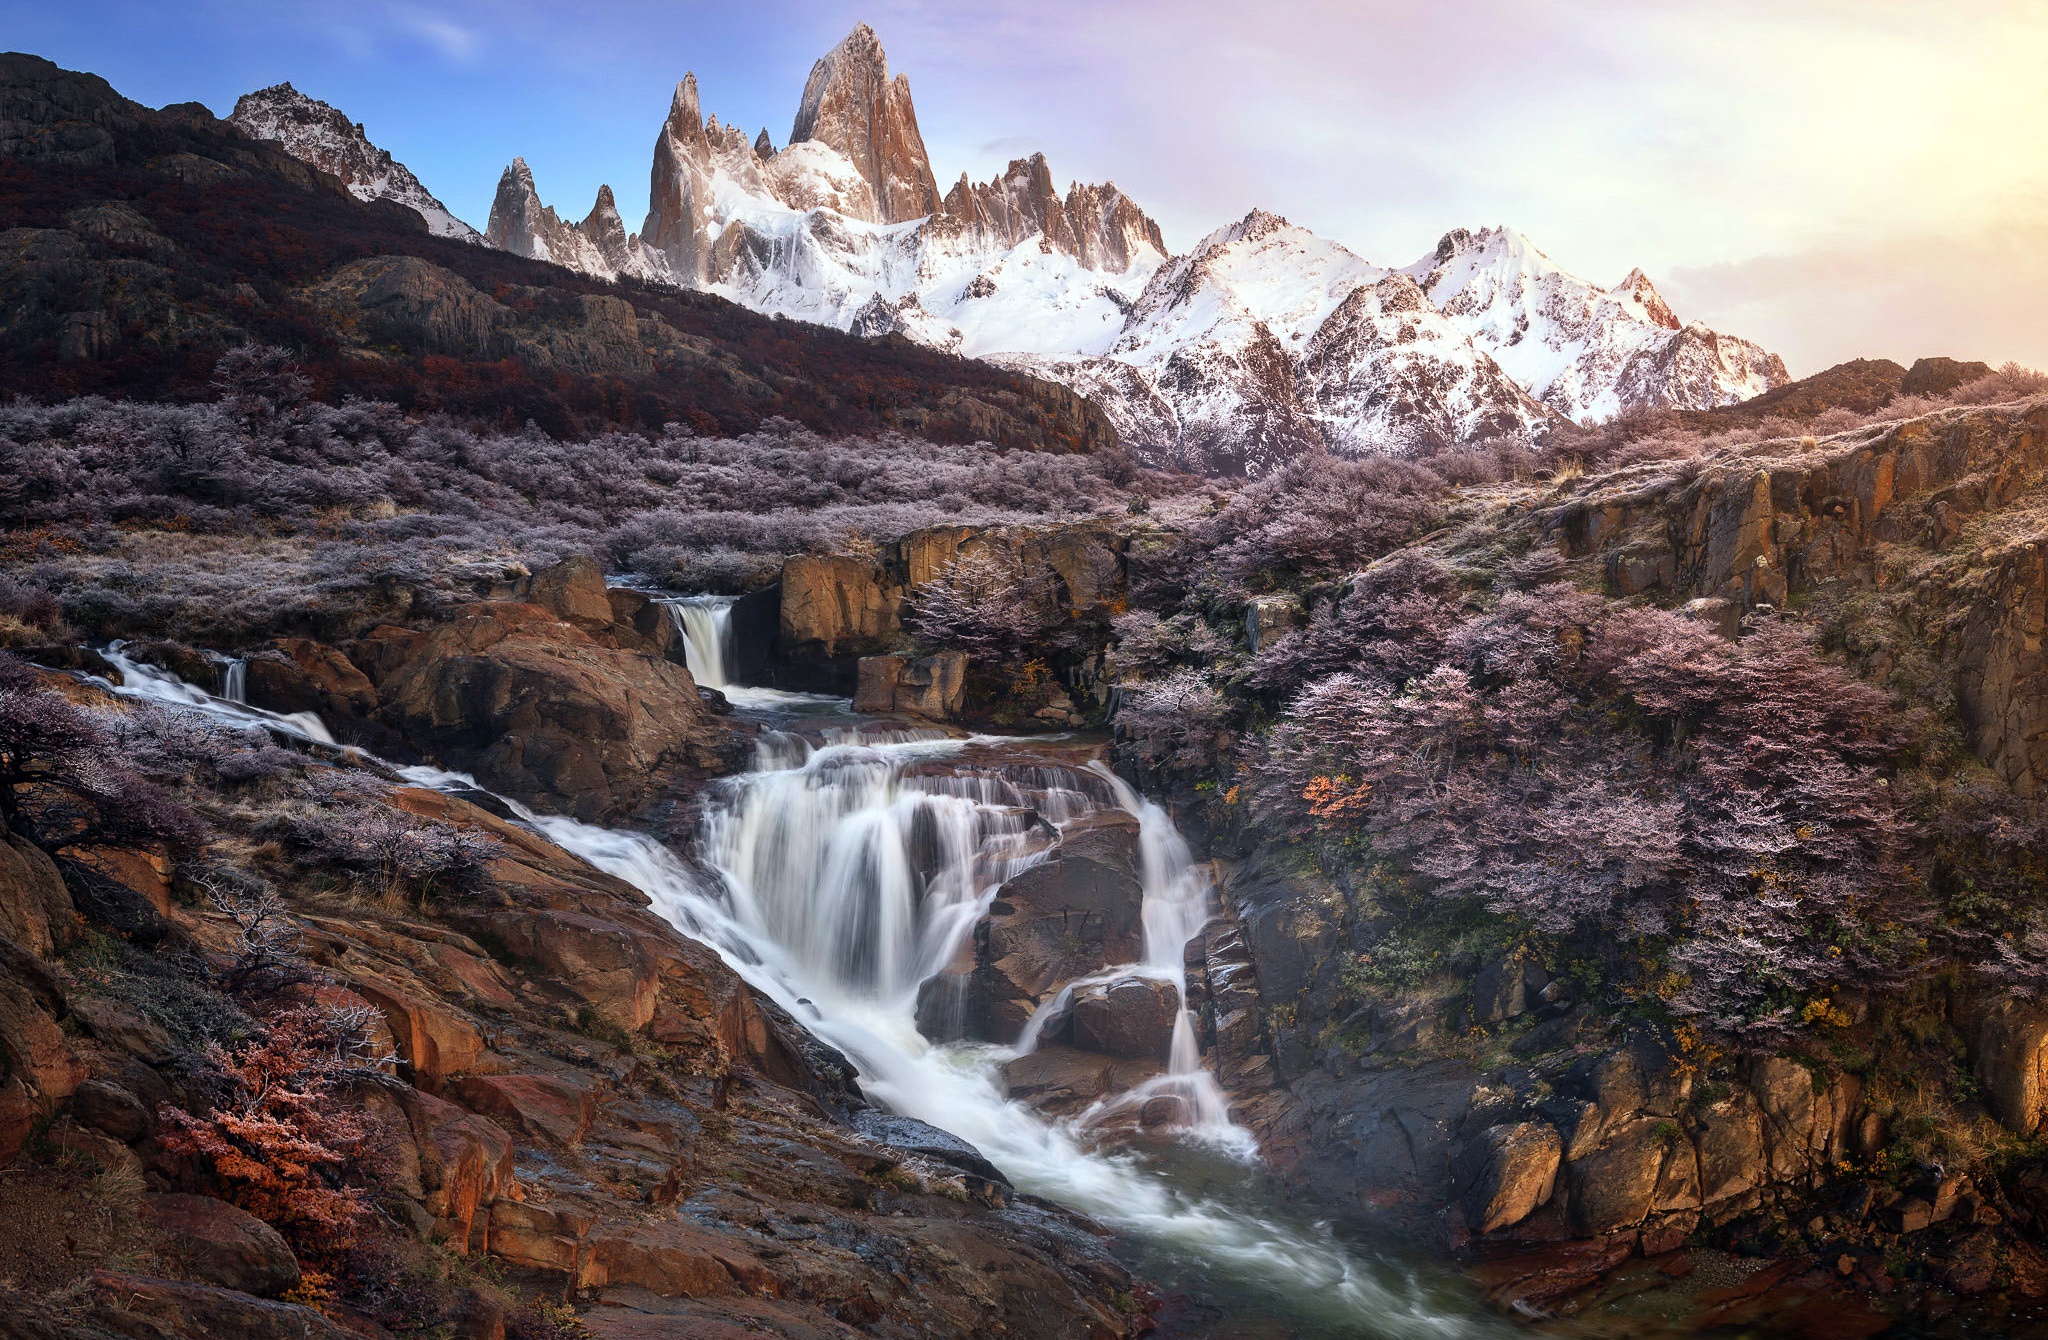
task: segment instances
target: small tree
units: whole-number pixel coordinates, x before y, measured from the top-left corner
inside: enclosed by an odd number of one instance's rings
[[[230,1201],[285,1232],[302,1254],[322,1259],[347,1246],[354,1225],[369,1207],[364,1192],[346,1179],[364,1169],[384,1143],[384,1132],[364,1107],[348,1097],[359,1085],[386,1082],[385,1067],[395,1060],[370,1042],[375,1013],[366,1006],[313,1005],[290,1009],[270,1020],[266,1035],[231,1054],[211,1043],[206,1056],[220,1078],[214,1103],[200,1115],[170,1105],[161,1110],[163,1147],[194,1160]]]
[[[1047,593],[1031,588],[1020,563],[984,551],[959,555],[936,578],[913,591],[904,619],[920,644],[932,650],[956,650],[987,664],[1026,652],[1043,650],[1058,622]]]

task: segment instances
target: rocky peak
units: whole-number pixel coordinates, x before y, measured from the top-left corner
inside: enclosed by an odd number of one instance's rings
[[[369,140],[364,127],[328,103],[308,97],[286,82],[243,95],[226,122],[251,139],[273,142],[295,158],[340,179],[351,193],[361,200],[388,199],[420,213],[435,235],[480,242],[477,232],[457,218],[404,165]]]
[[[764,160],[774,155],[775,149],[767,129],[763,126],[754,142],[754,151],[757,157]]]
[[[889,77],[886,56],[874,31],[864,23],[815,64],[806,85],[790,136],[791,143],[815,139],[847,157],[873,189],[879,221],[893,224],[937,213],[941,198],[916,121],[907,76]]]
[[[1235,243],[1257,241],[1292,226],[1286,218],[1255,207],[1240,220],[1210,234],[1198,246],[1197,250],[1205,252],[1221,250]]]
[[[559,236],[566,228],[554,211],[541,202],[530,168],[522,157],[516,157],[502,174],[495,194],[485,238],[494,247],[539,260],[554,260]]]
[[[1672,330],[1682,329],[1683,325],[1641,268],[1637,267],[1631,270],[1628,276],[1610,292],[1617,297],[1640,308],[1644,316],[1654,324]]]

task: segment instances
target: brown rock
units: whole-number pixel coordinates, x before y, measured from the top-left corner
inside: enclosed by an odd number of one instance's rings
[[[610,628],[616,616],[602,570],[592,557],[576,554],[520,582],[516,590],[515,598],[547,609],[558,618],[592,634],[602,633]]]
[[[791,134],[791,143],[815,139],[845,155],[873,191],[877,222],[903,222],[940,212],[941,198],[917,124],[906,76],[889,77],[886,57],[873,30],[863,23],[815,64],[807,82]]]
[[[272,654],[251,656],[246,663],[248,698],[252,705],[280,713],[314,712],[330,723],[341,717],[367,718],[376,710],[377,693],[369,678],[341,650],[308,638],[279,638],[270,645]]]
[[[965,702],[966,655],[958,652],[947,652],[915,659],[899,655],[861,657],[858,666],[858,685],[854,699],[854,711],[881,714],[909,714],[941,722],[957,718]]]
[[[489,1208],[502,1198],[517,1198],[513,1139],[498,1123],[428,1094],[407,1089],[400,1097],[416,1147],[425,1209],[434,1218],[438,1231],[459,1249],[485,1247],[487,1235],[476,1233],[482,1213],[487,1224]]]
[[[1615,1130],[1601,1147],[1571,1162],[1566,1170],[1570,1193],[1570,1217],[1574,1230],[1583,1236],[1595,1236],[1640,1224],[1652,1210],[1667,1155],[1666,1122],[1642,1117]]]
[[[470,1016],[444,1002],[423,984],[403,980],[351,965],[345,969],[349,988],[373,1005],[384,1018],[399,1056],[412,1070],[415,1083],[431,1091],[439,1089],[448,1078],[476,1066],[486,1052],[482,1031]]]
[[[1734,1094],[1707,1107],[1697,1118],[1696,1142],[1701,1199],[1709,1205],[1742,1194],[1768,1179],[1769,1169],[1765,1161],[1762,1119],[1754,1099],[1745,1091],[1737,1090]]]
[[[91,1274],[90,1316],[126,1334],[173,1337],[185,1340],[350,1340],[351,1334],[306,1306],[256,1298],[246,1293],[214,1287],[101,1270]],[[153,1328],[139,1332],[136,1321]]]
[[[820,661],[881,651],[900,631],[900,591],[886,583],[880,567],[868,560],[843,556],[802,556],[788,559],[782,568],[779,643],[783,657],[799,661]]]
[[[69,944],[74,935],[72,900],[55,865],[48,855],[22,838],[9,835],[0,840],[0,933],[38,957],[47,958],[57,949]]]
[[[132,1092],[116,1083],[95,1079],[82,1083],[72,1096],[71,1114],[74,1120],[124,1143],[133,1143],[147,1133],[152,1124],[151,1112]]]
[[[1181,1013],[1180,995],[1173,983],[1153,978],[1132,976],[1077,991],[1072,1006],[1072,1030],[1075,1047],[1118,1057],[1145,1059],[1163,1063],[1168,1060],[1173,1034]]]
[[[579,1079],[548,1075],[467,1076],[450,1085],[450,1096],[473,1112],[486,1116],[506,1127],[562,1148],[581,1143],[597,1113],[595,1090]]]
[[[1139,875],[1137,818],[1122,811],[1104,811],[1063,825],[1058,842],[1046,859],[1006,882],[991,905],[986,934],[988,968],[997,980],[992,998],[1037,1000],[1061,982],[1138,958],[1143,891]]]
[[[654,949],[645,933],[581,913],[547,911],[504,925],[505,944],[513,951],[540,964],[549,977],[594,1006],[610,1021],[627,1030],[643,1029],[653,1018],[657,1001],[658,973]]]
[[[1003,1067],[1005,1095],[1057,1115],[1071,1114],[1112,1093],[1124,1091],[1159,1072],[1159,1065],[1104,1056],[1060,1046],[1047,1046],[1008,1062]]]
[[[1490,1128],[1466,1150],[1465,1161],[1471,1181],[1463,1202],[1466,1223],[1473,1233],[1483,1235],[1518,1224],[1552,1197],[1562,1153],[1562,1143],[1555,1129],[1542,1122],[1525,1122]]]
[[[732,764],[736,742],[729,728],[706,709],[686,668],[658,655],[604,646],[536,605],[484,604],[466,607],[454,620],[408,646],[404,659],[379,682],[384,722],[515,798],[568,811],[587,820],[617,818],[683,782],[722,771]]]
[[[2048,1094],[2048,1010],[2007,998],[1995,998],[1980,1005],[1972,1021],[1971,1052],[1973,1070],[1983,1087],[1986,1107],[2003,1126],[2019,1135],[2030,1135],[2040,1127]]]
[[[158,1237],[158,1251],[200,1282],[259,1296],[277,1296],[297,1285],[301,1267],[277,1229],[236,1206],[208,1196],[174,1194],[147,1196],[142,1209]]]
[[[657,1296],[694,1298],[724,1296],[737,1292],[735,1273],[764,1277],[767,1273],[759,1261],[728,1238],[713,1235],[681,1222],[671,1221],[658,1224],[593,1228],[586,1242],[595,1265],[593,1284],[644,1288]]]

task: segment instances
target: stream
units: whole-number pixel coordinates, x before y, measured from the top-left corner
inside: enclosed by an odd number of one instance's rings
[[[1213,911],[1209,877],[1163,810],[1101,766],[1064,763],[1044,740],[954,734],[852,715],[846,700],[739,685],[732,676],[729,600],[667,597],[694,676],[761,725],[751,770],[720,782],[707,800],[694,844],[703,875],[654,838],[507,805],[523,822],[561,847],[638,887],[676,928],[714,947],[741,975],[855,1063],[863,1089],[877,1105],[947,1130],[975,1145],[1021,1189],[1085,1213],[1121,1234],[1133,1265],[1167,1296],[1159,1336],[1320,1339],[1506,1336],[1522,1329],[1489,1311],[1463,1276],[1405,1244],[1348,1237],[1289,1203],[1260,1167],[1253,1136],[1230,1122],[1227,1099],[1203,1063],[1187,1012],[1177,1022],[1167,1071],[1128,1094],[1061,1121],[1004,1098],[999,1066],[1030,1047],[1048,1004],[1014,1046],[929,1043],[914,1022],[919,987],[957,958],[1003,882],[1045,854],[1038,816],[1056,824],[1115,807],[1138,819],[1144,896],[1142,961],[1116,971],[1161,977],[1183,988],[1182,949]],[[228,698],[241,677],[224,675],[219,696],[124,655],[118,643],[105,653],[125,681],[114,692],[331,745],[333,737],[313,715],[279,716]],[[1102,1138],[1101,1123],[1161,1093],[1174,1095],[1181,1122],[1126,1148]],[[483,791],[473,778],[426,766],[397,769],[413,783],[455,792]]]

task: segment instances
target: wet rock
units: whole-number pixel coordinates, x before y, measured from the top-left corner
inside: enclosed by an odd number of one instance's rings
[[[1469,1186],[1463,1199],[1465,1222],[1473,1233],[1483,1235],[1518,1224],[1552,1197],[1563,1148],[1556,1130],[1538,1121],[1492,1127],[1466,1148],[1463,1161]]]
[[[1166,1062],[1182,1007],[1175,984],[1154,978],[1131,976],[1077,990],[1071,1006],[1073,1043],[1079,1048],[1114,1056]]]
[[[247,694],[252,705],[280,713],[314,712],[331,725],[344,718],[368,718],[377,708],[377,691],[368,677],[341,650],[309,638],[276,638],[266,653],[246,658]]]
[[[1006,1063],[1003,1067],[1005,1095],[1056,1115],[1071,1115],[1112,1094],[1123,1092],[1158,1073],[1160,1067],[1153,1063],[1105,1056],[1062,1046],[1048,1046]]]
[[[1063,825],[1058,843],[1044,860],[1019,874],[1000,888],[978,937],[982,949],[975,985],[985,1002],[980,1006],[998,1040],[1014,1040],[1035,1005],[1064,982],[1140,957],[1143,890],[1139,875],[1137,818],[1122,811],[1104,811]]]
[[[142,1211],[159,1238],[159,1251],[200,1282],[259,1296],[275,1297],[298,1285],[301,1272],[295,1256],[275,1228],[238,1207],[208,1196],[169,1194],[146,1197]]]
[[[1550,983],[1549,975],[1524,951],[1518,950],[1484,967],[1475,981],[1473,1001],[1474,1017],[1484,1023],[1499,1023],[1518,1016],[1542,1003],[1541,993]]]
[[[854,1115],[854,1127],[863,1135],[892,1147],[955,1166],[991,1181],[1009,1185],[1009,1179],[974,1146],[952,1134],[922,1121],[867,1108]]]

